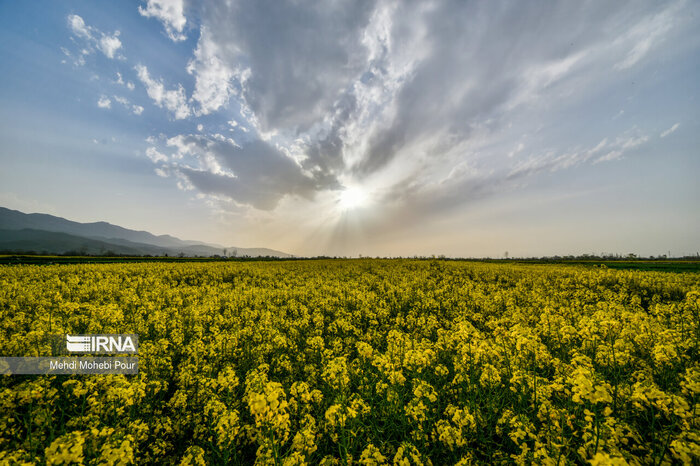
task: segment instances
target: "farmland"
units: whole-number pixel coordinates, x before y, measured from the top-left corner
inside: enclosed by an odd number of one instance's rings
[[[537,463],[542,464],[678,464],[700,462],[700,274],[610,269],[590,266],[367,259],[267,262],[201,262],[28,265],[0,265],[0,356],[43,356],[49,350],[40,343],[43,334],[139,334],[139,375],[3,376],[0,380],[0,463],[95,464],[401,464]]]

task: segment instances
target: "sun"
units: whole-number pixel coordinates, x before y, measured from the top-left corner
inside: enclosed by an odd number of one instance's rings
[[[339,198],[339,205],[341,209],[346,211],[356,209],[365,206],[368,201],[368,196],[366,191],[359,187],[349,187],[342,191]]]

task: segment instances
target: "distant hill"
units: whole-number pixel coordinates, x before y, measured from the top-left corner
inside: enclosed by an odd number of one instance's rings
[[[28,252],[57,254],[74,253],[79,254],[98,255],[111,253],[123,255],[137,255],[202,256],[223,255],[224,247],[196,241],[185,241],[169,235],[156,236],[146,231],[131,230],[105,222],[81,223],[50,215],[36,213],[28,214],[18,211],[0,207],[0,252]],[[266,248],[243,248],[235,247],[225,247],[229,255],[256,257],[262,256],[291,257],[290,254]]]
[[[0,252],[35,253],[60,254],[73,253],[77,255],[107,255],[111,254],[126,255],[163,255],[168,249],[141,243],[132,243],[133,247],[126,244],[127,242],[116,244],[89,238],[64,233],[30,229],[23,229],[19,230],[0,230]]]
[[[92,238],[117,238],[142,243],[165,247],[176,247],[202,243],[194,241],[183,241],[169,235],[156,236],[146,231],[137,231],[110,224],[106,222],[80,223],[47,214],[35,213],[28,214],[18,211],[0,207],[0,229],[10,230],[31,229],[66,233],[74,235]]]

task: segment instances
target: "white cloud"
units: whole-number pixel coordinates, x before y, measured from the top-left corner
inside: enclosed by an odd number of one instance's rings
[[[192,96],[193,100],[199,103],[200,107],[197,113],[203,115],[213,112],[226,105],[233,90],[232,81],[235,73],[219,56],[219,49],[217,43],[212,40],[207,29],[203,27],[201,31],[199,41],[194,54],[196,58],[188,63],[187,71],[195,76],[195,88]]]
[[[621,158],[629,150],[642,145],[648,141],[649,137],[640,133],[638,129],[634,128],[625,132],[610,142],[608,138],[604,138],[595,146],[588,148],[574,148],[563,152],[552,150],[546,151],[518,161],[508,173],[505,179],[512,180],[520,179],[537,173],[548,172],[555,172],[571,168],[593,160],[593,164],[610,161]],[[597,155],[606,152],[594,160]]]
[[[87,38],[91,38],[91,36],[88,29],[86,29],[82,18],[76,16],[75,18],[69,17],[68,23],[70,28],[76,36],[84,37],[87,33]],[[89,55],[93,51],[86,49],[82,49],[74,53],[73,53],[64,47],[60,47],[60,49],[64,55],[72,59],[75,66],[83,66],[85,63],[85,56]],[[61,63],[67,63],[64,59]]]
[[[599,152],[605,148],[608,142],[608,139],[606,138],[602,139],[599,144],[592,149],[590,151],[591,154],[594,154]]]
[[[75,36],[84,40],[86,45],[81,51],[76,64],[84,64],[84,56],[91,54],[95,49],[99,49],[105,56],[111,59],[124,57],[116,53],[123,46],[119,38],[120,31],[115,31],[112,35],[106,34],[94,27],[87,25],[81,16],[72,14],[67,17],[68,25]],[[63,52],[69,55],[64,48]]]
[[[520,142],[517,147],[508,153],[508,157],[511,158],[513,157],[522,151],[525,147],[524,143]]]
[[[155,169],[155,173],[160,177],[166,178],[169,177],[169,172],[166,170],[160,167],[159,167]]]
[[[123,97],[119,96],[114,96],[114,100],[119,103],[125,106],[125,107],[129,107],[130,103],[129,100]]]
[[[587,55],[587,51],[580,51],[561,59],[548,62],[535,64],[528,68],[523,74],[521,88],[518,94],[509,102],[509,107],[512,108],[518,105],[527,103],[540,97],[541,93],[550,86],[561,80],[574,71],[584,62]]]
[[[98,107],[102,108],[107,109],[111,108],[111,100],[107,97],[103,95],[99,99],[97,103]]]
[[[166,89],[162,81],[151,78],[148,71],[147,67],[138,64],[135,68],[139,78],[144,85],[149,96],[159,107],[167,109],[173,113],[176,119],[184,119],[191,115],[191,110],[187,103],[187,100],[183,86],[178,84],[177,89],[171,90]]]
[[[61,47],[62,52],[68,57],[72,59],[74,66],[82,66],[86,64],[85,56],[90,54],[92,52],[85,50],[80,50],[77,54],[73,54],[69,51],[63,47]],[[62,63],[66,63],[66,60],[62,60]]]
[[[665,131],[663,131],[660,135],[661,138],[664,138],[669,135],[676,131],[680,125],[680,123],[675,123],[674,125]]]
[[[126,98],[122,96],[118,96],[114,95],[113,100],[122,105],[136,115],[140,115],[143,111],[144,107],[137,105],[132,105],[130,101]]]
[[[139,6],[138,10],[141,15],[147,17],[153,17],[159,20],[163,25],[170,39],[174,41],[181,41],[186,39],[186,35],[182,33],[187,21],[184,12],[184,4],[183,0],[147,0],[146,8]]]
[[[623,42],[631,45],[632,47],[628,52],[623,60],[619,61],[615,66],[616,69],[623,70],[630,68],[644,58],[652,49],[660,44],[664,39],[666,35],[672,28],[677,20],[678,9],[682,2],[670,3],[667,9],[660,13],[654,13],[650,14],[641,21],[635,25],[618,39],[618,42]]]
[[[621,158],[624,153],[632,149],[642,145],[648,141],[649,137],[636,131],[631,131],[621,136],[617,137],[615,141],[609,144],[599,144],[594,152],[599,152],[604,147],[610,151],[608,152],[594,161],[594,164],[615,160]]]
[[[120,31],[115,31],[115,33],[111,36],[104,34],[99,41],[99,46],[100,50],[104,53],[104,55],[111,59],[115,58],[115,54],[122,46],[122,44],[118,37],[120,35]]]
[[[68,23],[71,29],[76,36],[81,37],[87,40],[93,40],[92,30],[94,29],[86,25],[82,17],[73,14],[68,16]]]
[[[119,72],[117,72],[117,79],[115,83],[126,87],[130,91],[134,90],[135,86],[134,86],[133,82],[124,80],[122,74]]]
[[[154,147],[149,147],[146,151],[146,155],[155,163],[164,162],[168,161],[168,157],[165,155],[161,153]]]
[[[603,162],[615,160],[621,157],[623,153],[623,151],[619,149],[616,149],[611,151],[597,159],[594,163],[598,163]]]
[[[193,154],[196,150],[196,144],[192,141],[188,141],[186,135],[177,135],[166,140],[166,145],[169,147],[173,147],[177,148],[177,152],[174,158],[183,158],[184,156]]]
[[[636,147],[648,141],[649,137],[645,135],[640,135],[638,136],[632,136],[626,139],[618,139],[618,143],[623,150],[625,150]]]

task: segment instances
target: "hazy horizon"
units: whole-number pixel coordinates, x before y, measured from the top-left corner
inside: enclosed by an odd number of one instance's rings
[[[700,108],[700,4],[692,1],[546,4],[491,2],[299,2],[150,0],[138,2],[7,2],[0,5],[0,103],[0,206],[27,212],[47,213],[80,222],[104,221],[127,228],[215,244],[270,248],[302,256],[439,256],[466,257],[541,256],[616,253],[694,255],[700,248],[699,186]]]

